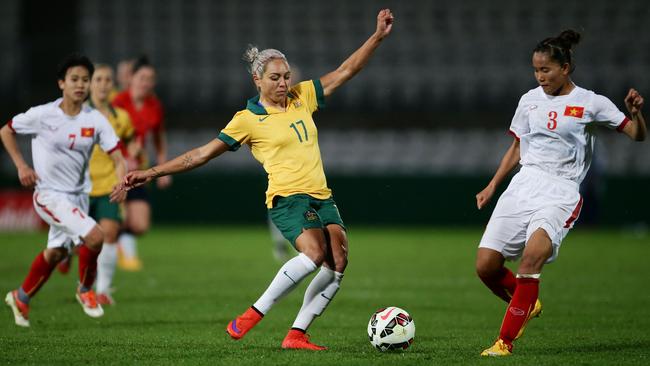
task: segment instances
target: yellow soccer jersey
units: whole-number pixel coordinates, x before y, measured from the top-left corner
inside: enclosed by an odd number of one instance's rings
[[[114,163],[110,156],[103,151],[96,145],[93,150],[89,165],[90,175],[92,183],[92,189],[89,196],[95,197],[109,194],[117,183],[117,180]],[[125,141],[131,138],[134,132],[128,113],[124,110],[120,108],[109,106],[111,112],[108,119],[121,141]]]
[[[318,109],[324,107],[324,95],[320,80],[300,82],[289,90],[286,111],[281,111],[274,108],[265,109],[259,102],[259,96],[249,99],[245,110],[239,111],[217,137],[224,142],[234,151],[244,144],[249,146],[253,155],[263,166],[268,175],[268,188],[266,194],[266,205],[271,209],[274,196],[288,196],[294,194],[307,194],[319,199],[331,198],[331,191],[327,186],[317,138],[318,132],[311,115]]]

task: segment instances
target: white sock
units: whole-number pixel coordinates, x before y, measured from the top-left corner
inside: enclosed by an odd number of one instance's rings
[[[335,276],[335,272],[332,270],[322,265],[320,270],[314,278],[313,278],[305,292],[302,306],[299,312],[302,312],[316,296],[317,296],[334,280]]]
[[[310,258],[301,253],[299,255],[289,260],[282,266],[269,286],[259,299],[254,303],[254,307],[263,314],[266,314],[277,301],[292,290],[302,279],[317,269],[317,267]]]
[[[120,235],[118,240],[123,253],[126,258],[136,258],[137,256],[136,238],[133,234],[124,232]]]
[[[118,251],[117,243],[104,243],[100,254],[97,260],[98,265],[97,268],[96,291],[98,293],[108,293],[111,286],[117,260],[117,249]]]
[[[343,273],[335,272],[322,266],[321,270],[309,286],[306,292],[303,304],[293,324],[292,328],[297,328],[306,331],[315,318],[323,313],[338,291],[343,277]]]

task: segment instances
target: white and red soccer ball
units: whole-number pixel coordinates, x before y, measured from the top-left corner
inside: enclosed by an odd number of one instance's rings
[[[371,344],[377,349],[381,351],[392,350],[405,350],[412,344],[415,333],[415,325],[413,320],[409,314],[403,309],[396,307],[386,307],[378,310],[372,315],[368,324],[368,336]]]

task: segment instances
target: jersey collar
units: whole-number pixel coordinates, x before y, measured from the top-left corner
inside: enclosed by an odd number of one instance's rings
[[[257,115],[266,115],[276,113],[283,113],[280,111],[276,111],[275,108],[268,110],[259,103],[260,96],[256,95],[255,97],[248,99],[246,109]],[[294,98],[293,94],[290,91],[287,95],[287,111],[292,99]]]
[[[117,119],[117,113],[114,108],[109,102],[108,105],[109,110],[115,119],[116,117]],[[89,97],[87,102],[90,107],[94,109],[97,109],[92,101],[91,97],[90,99]]]

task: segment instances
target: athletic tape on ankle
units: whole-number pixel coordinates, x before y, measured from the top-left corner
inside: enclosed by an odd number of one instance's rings
[[[519,272],[516,276],[516,278],[524,278],[535,279],[539,279],[541,275],[540,273],[534,274],[519,274]]]

